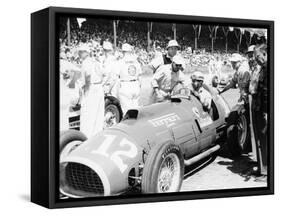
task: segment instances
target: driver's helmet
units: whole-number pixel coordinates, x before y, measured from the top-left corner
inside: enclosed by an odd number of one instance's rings
[[[203,83],[204,79],[204,76],[201,72],[197,71],[195,72],[191,75],[191,80],[193,81],[197,80],[198,81],[202,81]]]

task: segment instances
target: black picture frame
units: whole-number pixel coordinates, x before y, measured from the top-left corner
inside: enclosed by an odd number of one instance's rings
[[[121,204],[155,202],[199,199],[229,197],[261,195],[274,194],[274,21],[239,19],[210,17],[178,15],[117,11],[85,9],[54,7],[50,7],[31,14],[31,201],[48,208],[58,208],[87,206]],[[95,198],[62,200],[58,199],[59,183],[59,144],[59,131],[58,127],[59,121],[59,114],[58,110],[59,99],[58,92],[59,88],[58,73],[59,45],[57,30],[58,17],[62,15],[85,17],[97,16],[102,17],[124,19],[129,17],[138,20],[162,21],[207,24],[217,24],[243,27],[264,28],[268,29],[269,65],[269,84],[270,98],[268,118],[269,120],[269,137],[268,186],[263,188],[257,188],[235,189],[184,192],[168,194],[151,194],[110,197],[99,197]]]

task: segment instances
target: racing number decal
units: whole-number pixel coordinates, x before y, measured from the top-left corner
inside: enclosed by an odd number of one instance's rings
[[[108,153],[108,150],[115,139],[117,137],[113,135],[105,135],[105,139],[99,147],[98,149],[92,151],[91,153],[95,154],[99,154],[109,158],[115,163],[122,173],[127,169],[128,165],[123,162],[122,157],[134,158],[137,154],[137,149],[135,145],[127,139],[125,138],[123,138],[119,144],[120,147],[129,147],[129,149],[125,150],[118,150],[112,153]]]
[[[128,146],[130,148],[126,151],[123,151],[119,150],[115,152],[111,155],[110,159],[115,162],[115,163],[119,168],[122,173],[127,169],[128,165],[123,162],[121,156],[124,156],[130,158],[134,158],[137,154],[137,149],[135,145],[131,142],[125,138],[123,138],[120,143],[119,145],[122,147]]]
[[[109,154],[107,152],[108,149],[114,140],[115,138],[115,136],[111,135],[105,135],[105,139],[102,143],[97,150],[93,150],[92,153],[95,153],[93,154],[97,153],[106,157],[109,157]]]

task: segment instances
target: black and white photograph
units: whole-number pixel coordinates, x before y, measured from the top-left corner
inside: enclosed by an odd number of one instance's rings
[[[281,91],[281,42],[281,14],[277,1],[267,0],[244,1],[204,0],[197,1],[175,0],[150,1],[108,0],[104,1],[34,0],[24,1],[12,0],[3,2],[1,6],[1,113],[1,201],[0,215],[55,216],[108,216],[144,216],[149,215],[174,216],[178,215],[253,216],[263,216],[280,211],[281,187],[280,156],[281,150],[279,129],[281,120],[281,101],[278,96]]]
[[[184,22],[168,22],[153,20],[142,20],[131,17],[119,19],[61,15],[58,22],[59,56],[59,94],[59,196],[61,200],[109,196],[116,196],[235,189],[268,188],[268,163],[269,159],[268,146],[269,79],[268,72],[268,29],[246,26]]]

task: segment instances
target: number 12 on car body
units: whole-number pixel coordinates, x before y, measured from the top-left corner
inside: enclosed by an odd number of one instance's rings
[[[115,142],[115,144],[119,146],[121,150],[109,151],[111,146],[111,144],[115,141],[116,137],[115,135],[105,135],[105,139],[104,140],[98,148],[90,152],[93,154],[97,154],[102,155],[108,158],[115,163],[115,164],[119,169],[122,174],[128,167],[128,166],[124,161],[124,157],[131,158],[132,158],[136,157],[138,152],[137,148],[134,143],[133,143],[126,138],[122,138],[119,144]],[[125,150],[121,148],[126,148],[126,150]]]

